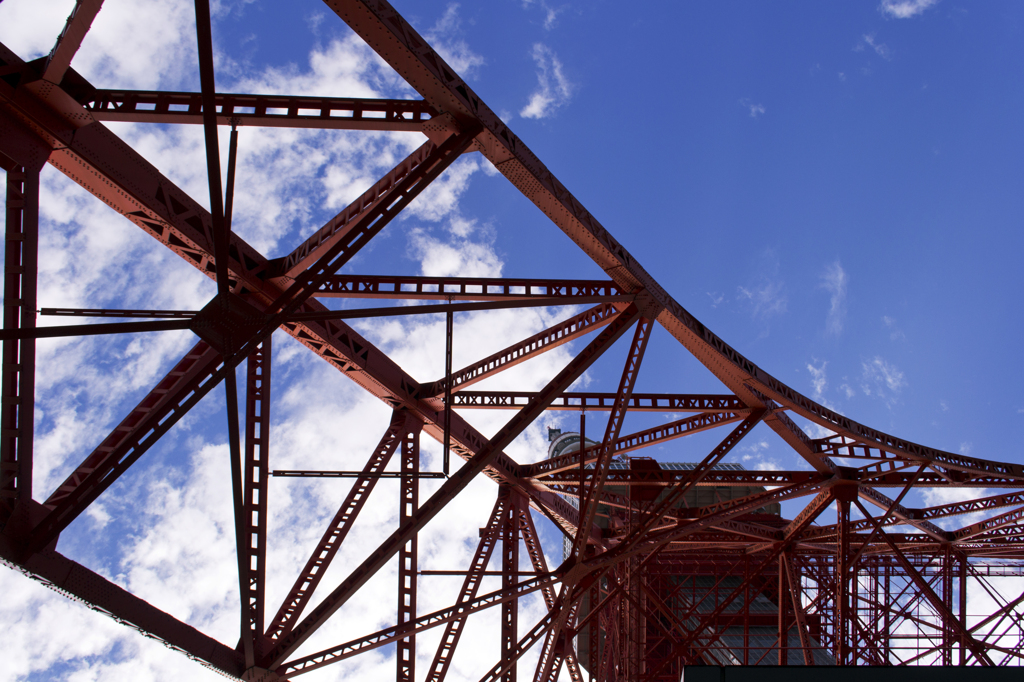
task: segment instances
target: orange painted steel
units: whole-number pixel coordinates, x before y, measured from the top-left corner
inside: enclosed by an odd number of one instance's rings
[[[1024,467],[932,449],[862,425],[798,393],[731,348],[669,295],[409,24],[385,0],[329,0],[325,3],[417,91],[422,100],[368,100],[227,94],[215,92],[206,2],[197,1],[203,93],[96,90],[69,66],[101,3],[80,0],[50,58],[27,63],[0,44],[0,165],[7,173],[3,404],[0,408],[0,556],[6,564],[229,676],[251,680],[288,679],[385,646],[397,647],[396,679],[415,679],[416,634],[444,625],[446,631],[425,677],[439,682],[457,659],[459,639],[471,614],[493,607],[501,611],[500,658],[483,679],[522,678],[524,653],[541,643],[534,680],[578,679],[676,681],[686,665],[897,665],[901,664],[1020,665],[1024,628],[1019,611],[1024,595],[999,595],[994,579],[1024,575]],[[117,331],[192,328],[200,340],[57,489],[37,499],[31,486],[36,258],[40,167],[48,162],[219,285],[217,298],[183,322],[127,322]],[[222,379],[232,397],[235,366],[248,359],[244,461],[236,412],[229,415],[242,612],[239,645],[214,640],[58,553],[60,535]],[[270,623],[264,624],[269,464],[270,337],[281,329],[394,411],[391,424],[359,473],[355,484]],[[609,280],[390,276],[337,273],[451,163],[467,152],[481,153],[605,272]],[[284,258],[269,259],[230,231],[231,182],[222,207],[216,125],[251,125],[422,131],[430,139]],[[322,297],[448,301],[457,310],[555,303],[599,304],[526,339],[507,339],[503,350],[432,382],[414,377],[317,300]],[[417,615],[418,532],[481,474],[498,483],[498,499],[454,606]],[[212,215],[104,125],[115,120],[205,124],[214,211]],[[319,582],[389,460],[401,450],[400,524],[362,563],[311,607]],[[395,560],[400,565],[395,625],[311,654],[300,648],[382,568]],[[657,323],[723,383],[725,392],[711,395],[633,393],[647,341]],[[533,464],[519,464],[503,451],[547,410],[609,411],[604,440]],[[807,461],[809,471],[747,471],[722,465],[723,457],[762,421]],[[461,391],[545,351],[590,336],[570,362],[540,390]],[[728,425],[721,441],[699,464],[672,466],[627,453]],[[617,393],[568,392],[569,387],[635,325]],[[418,435],[422,430],[464,461],[432,495],[420,499]],[[919,510],[903,504],[909,490],[1006,488],[1007,492]],[[531,513],[549,519],[571,548],[549,573]],[[514,410],[507,424],[488,439],[458,414],[463,409]],[[630,412],[696,412],[659,427],[619,435]],[[540,592],[547,612],[520,632],[519,600]],[[502,541],[501,589],[478,594],[498,539]],[[948,531],[935,522],[992,509],[992,517]],[[989,613],[968,613],[968,589],[987,593],[995,604]],[[167,317],[175,311],[92,311],[107,316]],[[784,501],[801,507],[790,520],[770,510]],[[794,416],[832,433],[812,439]],[[531,578],[517,569],[523,547],[533,566]],[[817,521],[833,503],[839,508],[835,524]],[[90,310],[54,309],[83,317]]]

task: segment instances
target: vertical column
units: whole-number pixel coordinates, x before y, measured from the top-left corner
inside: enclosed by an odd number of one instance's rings
[[[952,665],[952,651],[954,644],[952,616],[953,616],[953,559],[951,543],[946,542],[943,547],[942,560],[942,600],[947,610],[942,615],[942,642],[941,655],[942,665]]]
[[[958,619],[960,623],[959,660],[959,666],[966,666],[967,646],[967,640],[966,640],[967,628],[967,556],[965,552],[959,552],[959,557],[958,580],[959,584],[958,607]]]
[[[600,617],[592,620],[587,632],[588,650],[587,668],[592,682],[601,680],[600,657],[601,636],[599,627]],[[597,579],[590,589],[586,613],[589,614],[590,610],[596,608],[601,601],[601,586],[603,579]]]
[[[885,605],[883,620],[883,658],[887,665],[890,663],[891,651],[891,607],[895,605],[894,596],[891,592],[891,573],[892,569],[887,561],[884,568],[884,581],[882,601],[880,603]]]
[[[858,657],[862,654],[859,643],[861,638],[859,633],[860,627],[859,613],[861,601],[860,596],[860,582],[858,578],[858,564],[848,566],[845,578],[849,596],[847,603],[848,614],[847,631],[849,646],[849,665],[858,665]]]
[[[750,606],[751,602],[750,569],[750,555],[745,555],[743,560],[744,562],[744,582],[746,586],[744,590],[744,603],[748,607],[744,609],[743,616],[743,652],[742,665],[750,665]]]
[[[246,592],[247,606],[246,612],[248,633],[242,633],[252,642],[258,659],[259,642],[264,632],[265,579],[266,573],[267,493],[269,470],[270,406],[272,336],[268,336],[247,359],[246,422],[244,462],[244,521],[247,531]]]
[[[778,632],[778,655],[777,664],[781,666],[788,664],[787,610],[786,608],[788,591],[786,583],[785,554],[779,556],[778,563],[778,596],[777,600],[778,606],[778,622],[777,626]]]
[[[850,599],[848,578],[850,553],[850,500],[837,495],[837,512],[838,531],[836,573],[836,648],[835,655],[837,665],[849,665],[849,639]]]
[[[409,522],[418,508],[419,446],[420,424],[407,429],[402,438],[401,473],[401,492],[399,521],[400,527]],[[417,573],[418,561],[418,538],[415,534],[402,545],[399,551],[398,625],[413,621],[416,616]],[[397,670],[396,681],[401,682],[415,682],[415,634],[397,641]]]
[[[32,496],[32,452],[34,405],[35,339],[4,340],[0,376],[3,397],[0,406],[0,528],[7,523],[18,501],[30,501]],[[6,220],[3,323],[5,330],[34,328],[37,301],[39,170],[17,165],[6,172]]]
[[[509,498],[502,515],[501,535],[502,539],[502,591],[508,591],[518,582],[519,560],[519,515],[522,498],[508,486],[502,483],[500,494]],[[518,621],[518,599],[502,602],[501,659],[503,664],[513,661],[516,657]],[[517,666],[513,664],[502,677],[503,682],[515,682],[517,678]]]

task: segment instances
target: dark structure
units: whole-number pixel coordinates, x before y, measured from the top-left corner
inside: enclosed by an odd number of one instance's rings
[[[686,664],[833,663],[838,666],[936,663],[987,666],[1020,663],[1022,595],[998,596],[988,614],[967,614],[968,587],[985,588],[990,577],[1024,573],[1024,467],[930,449],[859,424],[794,391],[731,348],[679,305],[385,0],[328,0],[326,4],[422,95],[421,101],[221,95],[215,91],[208,4],[196,1],[202,92],[193,94],[98,90],[69,66],[101,2],[80,0],[49,57],[28,63],[0,45],[0,153],[7,189],[0,472],[0,555],[7,564],[228,675],[251,680],[287,679],[379,647],[398,646],[397,680],[415,680],[415,634],[444,627],[442,644],[418,679],[443,680],[469,615],[485,608],[502,610],[501,655],[485,679],[581,677],[580,663],[598,680],[678,680]],[[236,405],[235,367],[248,366],[244,415],[227,411],[241,602],[239,643],[216,641],[60,554],[59,539],[70,525],[208,393],[224,385],[228,405]],[[275,330],[290,335],[394,410],[392,422],[360,472],[276,472],[295,475],[349,475],[357,481],[282,604],[264,607],[271,386],[270,341]],[[608,274],[608,281],[468,279],[338,274],[339,270],[460,155],[480,152]],[[289,254],[274,259],[258,252],[230,231],[235,142],[232,135],[226,183],[221,180],[217,125],[260,125],[422,131],[424,145]],[[215,281],[219,292],[201,311],[52,310],[43,313],[122,320],[36,328],[39,171],[50,164]],[[45,336],[141,332],[191,328],[196,344],[56,490],[32,491],[35,339]],[[585,304],[592,308],[465,368],[450,370],[438,380],[413,377],[344,322],[357,316],[443,312],[452,313],[498,307]],[[497,499],[455,605],[428,615],[416,611],[417,533],[480,474],[495,480]],[[200,123],[205,127],[212,211],[208,212],[103,125],[113,120]],[[402,523],[339,585],[318,584],[385,467],[397,455],[401,463]],[[378,570],[393,560],[399,563],[396,625],[315,653],[301,648]],[[653,325],[659,324],[723,382],[721,395],[640,394],[633,391]],[[592,446],[532,464],[516,463],[503,450],[530,424],[552,408],[608,413],[608,426]],[[472,384],[552,348],[590,336],[567,366],[537,392],[473,392]],[[763,421],[811,465],[808,471],[744,471],[719,466],[730,450]],[[712,429],[722,432],[721,443],[691,468],[664,468],[639,458],[614,466],[613,460],[650,445]],[[418,496],[418,435],[423,431],[464,461],[427,500]],[[566,392],[591,364],[627,333],[632,338],[616,393]],[[925,487],[1003,489],[998,495],[920,510],[901,504],[911,489]],[[571,542],[566,561],[550,568],[540,552],[531,509],[557,525]],[[418,306],[331,312],[317,300],[322,296],[436,300]],[[474,408],[507,409],[510,419],[491,439],[480,435],[459,413]],[[636,433],[621,432],[630,411],[690,412],[691,416]],[[550,610],[519,633],[517,599],[541,591]],[[503,587],[481,595],[481,577],[499,546]],[[982,522],[947,532],[936,521],[983,509],[993,516]],[[789,415],[798,415],[834,433],[823,440],[810,437]],[[537,670],[516,670],[522,654],[536,644],[542,652]],[[743,491],[684,508],[704,488]],[[803,505],[793,519],[766,512],[785,500]],[[517,571],[524,548],[536,569],[529,577]],[[836,523],[817,522],[833,503],[838,510]],[[576,633],[593,633],[597,636],[574,650]],[[599,509],[614,510],[599,524]],[[325,597],[309,608],[315,590]]]

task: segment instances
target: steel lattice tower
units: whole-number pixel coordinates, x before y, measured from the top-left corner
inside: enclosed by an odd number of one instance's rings
[[[940,661],[943,665],[1017,665],[1024,633],[1019,611],[1024,595],[1003,599],[979,621],[968,622],[967,589],[994,576],[1024,574],[1024,467],[931,449],[867,427],[818,404],[771,376],[710,331],[671,297],[385,0],[327,0],[327,4],[423,97],[417,101],[218,94],[215,90],[208,3],[197,0],[201,93],[97,90],[69,66],[100,5],[99,0],[80,0],[50,56],[29,63],[0,45],[0,160],[6,172],[7,197],[2,386],[1,558],[10,566],[230,676],[253,680],[286,679],[383,646],[398,647],[397,680],[444,679],[469,615],[487,608],[501,610],[501,657],[484,679],[555,679],[564,668],[573,680],[678,680],[684,665],[829,664],[844,666]],[[237,403],[236,368],[245,362],[244,415],[227,410],[242,616],[239,645],[215,641],[57,551],[60,535],[197,403],[223,383],[230,406]],[[341,506],[282,604],[265,604],[272,332],[286,333],[393,410],[393,417]],[[604,281],[442,278],[337,273],[456,158],[480,152],[610,277]],[[286,257],[269,259],[230,231],[236,137],[231,138],[227,177],[221,182],[218,125],[420,131],[424,144]],[[218,293],[200,312],[51,309],[54,315],[137,320],[36,327],[40,170],[47,162],[217,283]],[[41,337],[192,329],[197,343],[55,491],[32,491],[35,340]],[[496,499],[455,605],[432,614],[416,612],[418,532],[481,474],[495,481]],[[206,135],[211,211],[207,211],[103,125],[107,121],[202,123]],[[451,368],[452,314],[461,311],[587,303],[592,308],[464,368]],[[344,320],[398,312],[448,314],[448,370],[436,382],[409,375]],[[398,561],[397,622],[391,627],[313,654],[299,648],[383,567]],[[400,525],[339,585],[318,584],[390,461],[400,462]],[[723,383],[722,394],[642,394],[633,390],[654,325],[658,324]],[[566,450],[537,464],[519,464],[503,450],[548,409],[608,413],[608,427],[587,447]],[[474,391],[472,384],[577,338],[584,348],[541,391]],[[768,426],[812,467],[807,471],[748,471],[719,465],[759,422]],[[672,469],[632,454],[652,445],[718,428],[723,438],[702,461]],[[567,392],[572,383],[620,338],[632,338],[615,393]],[[440,441],[463,461],[428,499],[418,494],[420,433]],[[903,506],[907,493],[920,487],[1006,489],[1003,494],[921,509]],[[333,312],[317,300],[323,296],[428,300],[412,307]],[[545,562],[532,511],[553,522],[567,537],[567,558],[557,567]],[[473,408],[508,409],[509,420],[491,439],[483,436],[459,414]],[[621,430],[628,411],[680,412],[692,415],[636,434]],[[417,632],[445,629],[429,670],[415,672]],[[539,591],[549,609],[541,621],[519,628],[517,602]],[[997,511],[989,519],[949,532],[934,522],[982,509]],[[501,589],[481,594],[481,581],[492,558],[501,564]],[[535,644],[542,652],[535,672],[517,668],[517,661]],[[829,429],[833,436],[812,439],[789,414]],[[792,520],[765,511],[784,501],[804,505]],[[701,490],[742,491],[699,503]],[[815,523],[835,503],[837,523]],[[534,571],[519,572],[524,549]]]

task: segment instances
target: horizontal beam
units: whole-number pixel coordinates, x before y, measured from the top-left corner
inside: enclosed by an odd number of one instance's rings
[[[402,306],[394,306],[374,308],[358,308],[340,311],[300,312],[290,315],[287,320],[299,322],[354,319],[425,314],[445,314],[449,312],[468,312],[489,310],[572,305],[591,303],[603,303],[600,297],[592,297],[585,299],[577,299],[557,297],[545,297],[531,300],[486,301]]]
[[[332,275],[314,296],[320,297],[443,300],[524,300],[541,297],[602,297],[608,300],[628,301],[634,298],[612,281],[590,280],[569,280],[509,278],[434,277],[351,275]]]
[[[410,476],[401,472],[391,471],[372,473],[367,473],[360,471],[307,470],[272,470],[271,475],[277,477],[337,478],[392,478],[399,479]],[[443,472],[421,472],[411,475],[416,478],[448,478]]]
[[[712,469],[697,483],[697,487],[748,487],[781,486],[815,481],[824,482],[828,477],[817,472],[809,471],[770,471],[726,470]],[[644,485],[668,486],[687,481],[694,473],[694,468],[684,469],[639,470],[609,469],[606,486],[625,486]],[[579,485],[579,472],[570,469],[545,476],[543,482],[548,485]]]
[[[68,308],[43,308],[38,312],[42,316],[90,317],[127,318],[138,318],[149,319],[156,318],[181,319],[195,317],[198,311],[170,310],[143,310],[121,309],[90,309]]]
[[[178,319],[170,320],[151,321],[50,326],[0,330],[0,340],[35,338],[54,338],[74,336],[100,335],[178,330],[186,330],[191,329],[191,319]]]
[[[749,410],[735,395],[634,393],[627,399],[627,408],[631,412],[744,412]],[[462,391],[453,396],[453,407],[465,409],[520,409],[530,402],[535,393],[526,391]],[[580,392],[567,392],[556,398],[547,409],[552,410],[565,410],[610,411],[615,401],[616,393]]]
[[[241,125],[267,127],[401,131],[423,131],[423,125],[435,115],[435,110],[422,100],[406,100],[306,97],[220,93],[215,96],[218,125]],[[117,90],[96,90],[80,101],[97,121],[135,122],[170,124],[202,124],[202,93]]]

